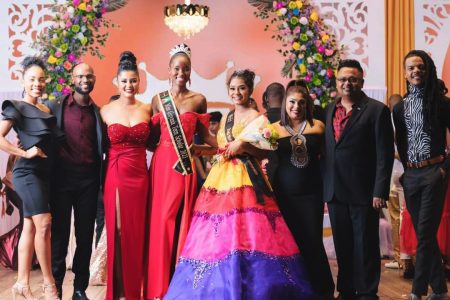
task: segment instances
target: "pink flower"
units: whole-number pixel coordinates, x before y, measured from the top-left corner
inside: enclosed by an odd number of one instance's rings
[[[336,91],[332,91],[330,94],[331,99],[332,98],[336,97],[337,94]]]
[[[83,16],[82,19],[84,23],[86,23],[88,19],[87,18],[86,16]]]
[[[86,7],[86,11],[88,12],[92,11],[92,6],[91,5],[87,5]]]
[[[298,26],[296,26],[293,31],[293,35],[294,34],[296,35],[300,33],[300,27]]]
[[[67,56],[69,61],[72,63],[76,60],[76,56],[73,54],[68,54],[68,56]]]
[[[62,18],[64,19],[68,19],[69,18],[69,14],[67,13],[65,13]]]
[[[320,40],[315,40],[314,42],[316,47],[318,48],[322,45]]]
[[[55,54],[56,57],[58,58],[62,56],[64,54],[60,51],[56,51]]]
[[[65,82],[64,78],[60,77],[59,79],[58,77],[58,83],[62,85],[62,84],[66,83]]]
[[[305,81],[310,82],[312,78],[311,77],[308,73],[304,78]]]
[[[100,21],[97,19],[96,18],[93,22],[93,26],[96,27],[98,27],[100,25]]]
[[[321,46],[318,48],[318,52],[320,53],[324,53],[325,51],[325,47]]]
[[[63,94],[66,95],[67,95],[71,93],[71,89],[67,86],[65,86],[62,91]]]
[[[271,132],[269,128],[264,128],[263,131],[263,137],[267,139],[271,137]]]
[[[326,76],[329,78],[332,78],[334,74],[333,70],[330,68],[328,68],[326,72]]]
[[[334,50],[330,49],[326,49],[325,51],[325,55],[328,56],[332,56],[334,52]]]
[[[314,101],[317,97],[318,96],[314,93],[310,93],[310,96]]]
[[[67,21],[65,25],[67,27],[65,28],[70,28],[72,25],[71,21]]]
[[[73,6],[77,7],[79,5],[80,1],[81,0],[74,0],[72,1],[73,5]]]
[[[277,2],[276,8],[279,9],[283,8],[283,6],[282,2]]]

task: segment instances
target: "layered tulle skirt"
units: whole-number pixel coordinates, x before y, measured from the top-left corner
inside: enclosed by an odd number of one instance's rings
[[[204,185],[196,202],[191,225],[186,242],[167,293],[164,299],[315,299],[312,289],[307,277],[299,250],[283,218],[272,195],[263,195],[263,203],[258,202],[255,191],[244,164],[238,159],[223,161],[214,165]]]

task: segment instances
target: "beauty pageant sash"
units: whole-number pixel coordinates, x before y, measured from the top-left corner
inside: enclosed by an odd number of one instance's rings
[[[192,160],[188,145],[180,122],[179,115],[174,102],[171,95],[169,91],[165,91],[158,94],[162,107],[162,111],[169,131],[174,148],[178,157],[178,161],[174,164],[173,169],[183,175],[191,174],[193,173],[192,166]]]
[[[273,194],[272,190],[265,177],[262,171],[259,163],[257,159],[253,157],[244,155],[240,155],[235,157],[243,162],[244,164],[256,194],[258,204],[264,204],[263,193],[267,196],[272,196]],[[234,110],[231,110],[228,114],[226,119],[225,128],[225,135],[228,142],[234,141],[235,139],[232,133],[232,129],[234,125]]]

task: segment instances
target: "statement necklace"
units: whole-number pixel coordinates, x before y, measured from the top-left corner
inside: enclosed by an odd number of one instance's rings
[[[307,166],[309,161],[306,144],[306,139],[303,133],[306,127],[307,121],[305,120],[300,124],[300,128],[299,132],[295,132],[290,125],[285,125],[285,127],[292,136],[290,139],[290,142],[292,147],[291,162],[295,167],[299,168],[303,168]]]

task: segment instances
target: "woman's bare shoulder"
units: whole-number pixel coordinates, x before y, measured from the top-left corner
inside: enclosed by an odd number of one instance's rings
[[[323,122],[319,120],[315,119],[313,119],[313,123],[312,127],[308,122],[304,133],[307,134],[323,134],[325,131],[325,126]]]

